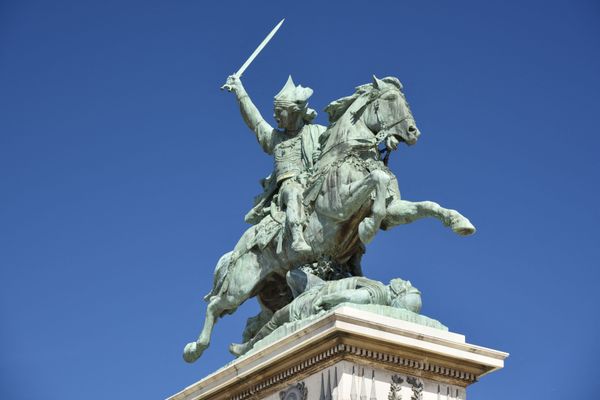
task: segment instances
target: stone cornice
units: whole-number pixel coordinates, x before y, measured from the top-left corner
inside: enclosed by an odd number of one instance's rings
[[[288,384],[290,379],[299,380],[341,360],[349,360],[356,363],[435,380],[458,386],[465,387],[483,375],[503,367],[503,361],[509,354],[465,343],[463,335],[443,331],[385,317],[343,306],[302,329],[256,352],[246,355],[171,397],[170,400],[245,400],[257,396],[264,397]]]

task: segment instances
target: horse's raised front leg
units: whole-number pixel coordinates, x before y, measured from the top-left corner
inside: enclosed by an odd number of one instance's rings
[[[403,224],[407,224],[419,219],[427,217],[434,217],[441,221],[444,225],[449,227],[456,233],[462,236],[466,236],[475,233],[476,229],[467,218],[455,210],[447,209],[434,202],[429,201],[417,202],[395,199],[388,205],[386,218],[382,224],[386,229],[395,226]]]
[[[387,188],[390,178],[384,171],[376,170],[371,172],[367,178],[372,181],[375,191],[375,196],[371,210],[372,211],[371,215],[360,222],[358,229],[359,237],[362,243],[367,244],[372,241],[387,213],[385,201],[386,201]]]
[[[340,221],[348,221],[367,202],[371,200],[371,195],[375,190],[375,197],[371,209],[371,215],[363,220],[359,225],[359,236],[361,241],[366,244],[371,241],[379,228],[386,214],[385,197],[386,199],[386,189],[389,182],[390,178],[384,171],[376,170],[363,177],[353,181],[354,175],[351,170],[343,170],[338,171],[338,181],[351,181],[335,187],[327,188],[324,194],[317,199],[317,209],[322,213]]]

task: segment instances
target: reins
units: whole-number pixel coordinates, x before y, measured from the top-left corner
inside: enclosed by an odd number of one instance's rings
[[[380,118],[378,111],[380,98],[386,93],[394,89],[379,91],[378,95],[373,97],[373,92],[366,94],[368,96],[365,103],[356,110],[354,117],[362,112],[366,107],[375,102],[374,107],[374,111],[380,130],[374,135],[375,143],[364,147],[369,148],[374,147],[379,153],[381,158],[384,152],[385,154],[381,159],[386,167],[388,164],[391,151],[386,148],[384,149],[379,149],[379,145],[383,143],[390,135],[389,130],[407,120],[413,119],[412,115],[408,115],[398,120],[388,124]],[[321,155],[328,153],[336,148],[340,145],[344,144],[350,141],[350,139],[347,140],[339,141],[327,150],[327,152]],[[365,123],[366,128],[370,130],[366,125]]]

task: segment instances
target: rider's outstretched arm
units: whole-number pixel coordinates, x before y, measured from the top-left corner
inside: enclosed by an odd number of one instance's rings
[[[275,135],[274,128],[264,119],[255,105],[254,105],[242,84],[240,78],[235,76],[230,76],[227,80],[226,87],[235,94],[239,104],[242,116],[246,124],[255,134],[264,151],[270,154],[273,152]]]

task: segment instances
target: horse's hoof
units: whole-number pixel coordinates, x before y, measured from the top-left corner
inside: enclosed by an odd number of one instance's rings
[[[183,357],[186,362],[191,363],[192,363],[198,359],[201,355],[204,349],[199,346],[197,342],[191,342],[187,344],[186,345],[184,349],[183,356]]]
[[[451,225],[451,229],[456,233],[461,236],[468,236],[474,234],[476,231],[476,229],[467,218],[462,217],[455,220]]]
[[[368,217],[360,222],[358,229],[359,238],[363,244],[367,244],[371,242],[375,235],[376,231],[375,222],[372,217]]]
[[[247,346],[244,344],[239,344],[233,343],[229,345],[229,352],[233,355],[237,357],[238,357],[244,354],[248,351]]]

